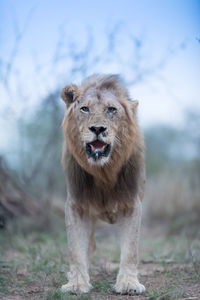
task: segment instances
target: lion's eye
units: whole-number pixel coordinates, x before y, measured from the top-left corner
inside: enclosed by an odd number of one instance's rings
[[[109,107],[108,106],[107,111],[109,114],[113,114],[116,113],[117,109],[114,107]]]
[[[80,110],[84,113],[89,113],[90,112],[89,107],[85,106],[81,107]]]

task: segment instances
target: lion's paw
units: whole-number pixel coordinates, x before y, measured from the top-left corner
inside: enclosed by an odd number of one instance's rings
[[[78,283],[70,282],[70,280],[67,284],[63,285],[62,284],[61,291],[61,292],[66,293],[64,292],[80,293],[87,293],[91,290],[92,286],[91,284],[80,284],[77,282]]]
[[[115,292],[121,294],[140,294],[144,292],[146,290],[144,285],[140,284],[137,278],[138,277],[132,277],[124,275],[119,277],[121,277],[121,278],[117,280],[117,281],[114,287]]]

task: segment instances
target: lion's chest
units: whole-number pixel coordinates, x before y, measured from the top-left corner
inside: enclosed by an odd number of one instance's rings
[[[116,222],[119,216],[120,214],[121,216],[121,212],[118,208],[118,206],[116,203],[112,209],[110,206],[109,210],[107,206],[106,206],[103,208],[102,206],[101,209],[97,208],[98,207],[93,207],[93,205],[90,205],[89,209],[89,213],[97,218],[98,218],[108,223],[113,224]]]
[[[134,175],[133,169],[129,170],[130,164],[127,164],[127,167],[123,167],[119,173],[114,184],[99,181],[96,177],[84,170],[73,158],[68,165],[67,180],[67,187],[75,207],[79,212],[80,214],[85,213],[89,213],[96,216],[101,219],[110,223],[114,223],[120,214],[125,214],[131,212],[134,206],[134,202],[135,196],[137,192],[137,181]]]
[[[74,207],[79,213],[80,215],[87,214],[91,215],[102,220],[112,224],[116,222],[119,216],[123,215],[128,214],[133,211],[134,203],[134,199],[127,194],[123,193],[117,195],[110,193],[102,192],[100,190],[98,194],[98,189],[91,195],[91,189],[89,193],[83,192],[80,197],[73,197]]]

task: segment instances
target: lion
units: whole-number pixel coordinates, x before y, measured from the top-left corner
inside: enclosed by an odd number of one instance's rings
[[[85,79],[80,86],[73,84],[64,87],[62,91],[62,98],[66,105],[66,113],[62,124],[64,135],[64,144],[62,156],[62,163],[66,174],[67,188],[67,199],[65,212],[68,241],[68,249],[70,268],[68,275],[68,283],[60,287],[63,292],[88,293],[92,287],[89,276],[89,267],[95,248],[94,233],[97,218],[110,223],[118,223],[121,247],[120,267],[114,287],[115,292],[120,294],[133,293],[141,293],[145,291],[144,285],[140,284],[137,276],[138,252],[138,245],[142,208],[141,202],[144,194],[145,178],[145,154],[143,137],[137,121],[137,110],[138,102],[130,99],[127,89],[118,75],[94,75]]]

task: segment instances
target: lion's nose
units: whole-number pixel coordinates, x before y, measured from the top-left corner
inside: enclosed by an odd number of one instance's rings
[[[100,135],[98,134],[102,133],[106,131],[106,127],[101,126],[99,127],[91,126],[93,127],[89,127],[90,132],[91,131],[97,135]]]

